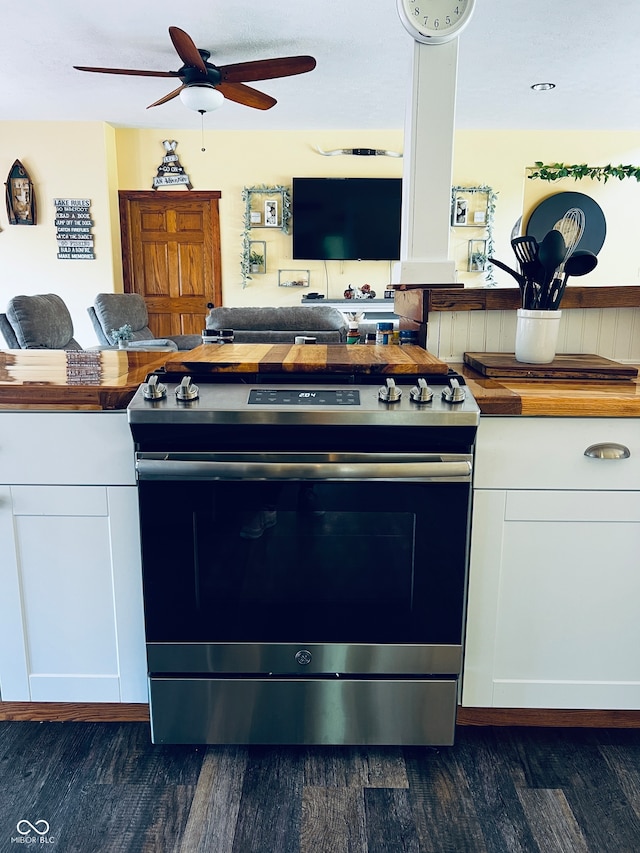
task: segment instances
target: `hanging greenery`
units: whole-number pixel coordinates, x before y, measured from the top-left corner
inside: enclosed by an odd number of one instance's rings
[[[545,164],[541,161],[536,161],[533,167],[528,167],[531,172],[528,176],[529,179],[539,179],[551,182],[565,178],[571,178],[578,180],[585,178],[606,182],[611,178],[622,180],[626,178],[633,178],[640,182],[640,166],[628,165],[622,165],[590,166],[585,164],[571,165],[561,163]]]
[[[452,210],[458,193],[469,194],[480,193],[486,195],[486,221],[483,226],[486,232],[486,254],[487,258],[492,257],[494,248],[494,228],[495,214],[497,202],[497,194],[491,186],[487,185],[480,185],[471,187],[457,186],[452,187]],[[497,282],[494,277],[494,267],[488,260],[484,268],[486,285],[492,287],[497,286]]]
[[[245,187],[242,191],[242,199],[245,204],[243,223],[242,245],[240,267],[241,265],[242,286],[244,290],[250,277],[251,264],[251,231],[253,227],[251,220],[252,204],[253,195],[272,196],[279,196],[281,200],[280,224],[278,227],[284,234],[288,234],[291,215],[291,196],[289,188],[284,186],[273,186],[262,185],[251,187]]]

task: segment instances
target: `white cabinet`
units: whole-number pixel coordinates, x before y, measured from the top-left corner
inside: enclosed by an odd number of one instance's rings
[[[478,436],[474,497],[466,648],[462,702],[464,706],[596,709],[640,709],[640,441],[640,422],[636,419],[482,418]],[[605,441],[625,445],[632,455],[624,459],[601,459],[584,456],[585,448]]]
[[[125,412],[18,413],[0,412],[0,692],[4,701],[143,702],[147,701],[137,500],[133,463],[133,448]]]

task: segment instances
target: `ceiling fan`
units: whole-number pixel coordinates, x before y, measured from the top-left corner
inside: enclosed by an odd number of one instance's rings
[[[185,102],[190,105],[185,97],[187,90],[200,89],[216,90],[227,99],[257,109],[268,110],[277,103],[275,98],[244,84],[249,81],[265,80],[305,73],[314,69],[317,63],[312,56],[297,56],[251,61],[219,66],[209,63],[210,52],[196,47],[191,37],[179,27],[171,26],[168,31],[173,44],[184,65],[177,71],[159,71],[73,66],[78,70],[92,72],[128,75],[135,76],[172,77],[181,79],[181,85],[146,108],[151,108],[165,103],[180,95]],[[196,106],[191,108],[204,112]]]

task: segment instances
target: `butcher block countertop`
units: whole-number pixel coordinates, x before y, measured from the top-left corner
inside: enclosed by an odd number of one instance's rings
[[[593,368],[596,359],[584,356],[584,376],[590,378],[579,378],[579,371],[563,370],[570,357],[558,356],[552,366],[532,365],[522,365],[522,375],[508,375],[502,376],[488,375],[466,363],[451,366],[462,374],[484,415],[511,415],[559,417],[640,417],[640,382],[637,365],[620,365],[620,378],[611,378],[616,372],[612,367],[605,365],[601,371],[601,378],[593,378],[598,371]],[[513,359],[513,365],[506,368],[504,373],[512,373],[516,363]],[[581,356],[573,356],[573,363],[579,360]],[[539,374],[541,378],[534,378],[529,374]],[[562,377],[563,372],[573,378]]]
[[[140,384],[151,371],[164,368],[173,373],[196,375],[201,372],[246,374],[309,373],[328,372],[358,375],[395,376],[398,385],[406,384],[414,374],[445,374],[450,366],[463,374],[483,413],[490,415],[609,417],[640,417],[640,382],[637,377],[621,379],[540,379],[486,376],[467,365],[457,364],[447,365],[419,347],[329,345],[207,344],[188,352],[172,353],[112,350],[79,353],[36,350],[0,350],[0,410],[32,409],[87,410],[124,409]]]
[[[34,349],[0,351],[0,409],[28,409],[94,410],[125,409],[140,383],[144,382],[148,373],[163,366],[168,354],[162,352],[109,350],[73,352]]]

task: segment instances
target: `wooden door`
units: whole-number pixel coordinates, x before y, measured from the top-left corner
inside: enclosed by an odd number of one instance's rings
[[[151,191],[119,191],[123,266],[125,292],[139,293],[145,299],[149,315],[149,326],[156,337],[180,334],[200,334],[205,325],[208,302],[219,307],[222,303],[218,198],[222,195],[219,191],[206,192],[174,191],[163,193]]]

